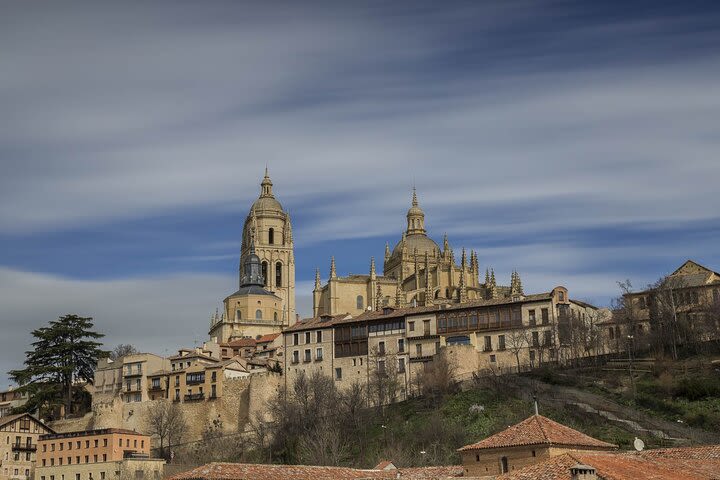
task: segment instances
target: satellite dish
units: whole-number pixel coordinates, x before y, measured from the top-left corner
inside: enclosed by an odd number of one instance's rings
[[[644,442],[640,439],[636,437],[633,443],[635,450],[639,452],[644,450],[645,446]]]

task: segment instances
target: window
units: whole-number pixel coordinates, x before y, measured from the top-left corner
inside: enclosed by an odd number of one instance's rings
[[[550,346],[552,343],[552,331],[548,330],[546,330],[542,333],[544,333],[544,345],[546,346]],[[611,331],[612,333],[612,328]]]
[[[505,335],[499,335],[498,338],[498,350],[505,350]]]
[[[548,308],[542,308],[541,311],[542,324],[546,326],[549,322],[549,312]]]
[[[529,357],[531,364],[534,364],[535,358],[535,352],[534,350],[530,350],[529,353]]]
[[[262,316],[262,312],[259,308],[255,313],[255,319],[257,319],[259,320],[263,318]]]
[[[275,286],[280,287],[282,286],[282,264],[278,261],[275,266]]]
[[[411,332],[415,330],[415,322],[413,321],[409,321],[408,323],[409,327],[409,331],[411,331]]]
[[[362,295],[358,295],[356,298],[356,308],[360,310],[363,310],[364,308],[364,298]]]
[[[304,362],[310,362],[311,360],[311,350],[309,349],[305,349],[304,352]]]
[[[404,358],[400,358],[399,360],[398,358],[398,373],[405,373],[405,360]]]
[[[404,353],[405,349],[405,343],[404,339],[400,338],[399,340],[398,338],[398,352],[400,353]]]
[[[532,309],[528,311],[529,325],[531,326],[535,326],[536,324],[536,314],[534,309]]]
[[[274,228],[269,228],[268,235],[268,242],[270,245],[274,244]]]
[[[268,285],[268,263],[264,260],[261,264],[261,271],[265,287],[266,286]]]
[[[316,342],[318,343],[322,343],[322,331],[317,331],[316,334]]]
[[[299,351],[296,350],[292,352],[292,363],[299,363]]]
[[[298,345],[299,343],[299,335],[300,334],[296,333],[294,334],[293,335],[293,345]]]
[[[492,363],[496,363],[496,355],[492,354],[494,355],[490,355],[490,362]]]
[[[508,473],[508,461],[507,457],[502,457],[501,460],[501,473]]]
[[[335,368],[335,376],[336,380],[341,380],[342,378],[342,369],[340,368]]]
[[[240,309],[238,309],[236,310],[235,319],[238,321],[242,319],[242,313]]]
[[[94,447],[96,447],[96,449],[99,445],[99,439],[95,439],[94,442]]]
[[[559,291],[558,294],[559,301],[565,301],[565,295],[563,291]]]
[[[378,343],[378,352],[380,355],[384,355],[385,353],[385,343],[386,342],[382,341]]]
[[[175,385],[176,387],[179,386],[180,382],[180,376],[178,375],[176,376],[175,377]]]
[[[175,401],[179,401],[180,399],[180,389],[176,389],[175,392],[175,398],[174,396]]]
[[[484,351],[488,352],[491,351],[492,351],[492,338],[489,336],[485,336],[484,339]]]
[[[422,345],[421,343],[417,343],[416,346],[416,355],[418,356],[422,356]]]
[[[211,397],[209,398],[216,398],[217,396],[216,385],[211,385]]]
[[[309,332],[305,332],[305,344],[307,344],[311,343],[311,333]]]
[[[538,347],[539,345],[539,332],[535,331],[533,332],[532,333],[532,346],[534,347]]]
[[[423,320],[423,334],[426,336],[430,335],[430,320]]]
[[[380,374],[385,374],[386,370],[385,366],[385,362],[384,360],[380,360],[379,362],[378,360],[378,370]]]
[[[321,348],[317,348],[316,351],[316,360],[318,361],[322,361],[323,359],[323,349]]]

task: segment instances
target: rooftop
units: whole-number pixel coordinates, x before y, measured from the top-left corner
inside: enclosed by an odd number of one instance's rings
[[[540,415],[533,415],[525,420],[479,442],[461,447],[459,451],[475,450],[533,445],[548,445],[578,447],[586,449],[616,449],[617,446],[591,437],[585,434]]]
[[[341,467],[290,465],[250,464],[211,463],[171,477],[172,480],[310,480],[392,479],[399,478],[410,480],[437,479],[462,476],[463,470],[461,466],[407,468],[385,470],[371,469],[360,469]]]
[[[571,480],[570,468],[580,463],[594,468],[599,479],[625,480],[650,479],[657,480],[704,480],[717,479],[720,471],[720,445],[652,450],[640,452],[573,452],[550,458],[546,460],[497,477],[498,480]]]

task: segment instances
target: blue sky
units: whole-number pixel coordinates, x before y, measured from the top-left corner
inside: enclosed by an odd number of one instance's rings
[[[127,342],[161,354],[206,338],[208,315],[235,286],[241,227],[267,163],[279,199],[292,215],[296,243],[298,303],[302,314],[310,314],[310,292],[315,266],[327,277],[330,255],[336,255],[340,274],[367,272],[370,254],[381,259],[386,240],[393,246],[399,239],[415,182],[430,234],[439,242],[446,231],[454,248],[476,248],[481,268],[493,267],[505,283],[513,269],[519,270],[528,291],[542,291],[563,283],[575,297],[606,305],[617,292],[616,281],[628,278],[640,287],[691,258],[718,270],[720,266],[717,184],[720,177],[720,15],[716,2],[571,2],[551,1],[423,2],[175,2],[8,3],[0,17],[0,317],[0,372],[19,366],[30,340],[29,331],[68,311],[93,316],[110,345]]]

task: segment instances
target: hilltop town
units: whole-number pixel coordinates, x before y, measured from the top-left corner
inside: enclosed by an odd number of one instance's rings
[[[290,217],[274,194],[272,182],[266,170],[258,199],[252,204],[243,226],[237,290],[223,298],[223,308],[210,316],[208,337],[200,347],[180,348],[171,357],[128,349],[98,360],[89,383],[76,385],[88,395],[90,404],[21,413],[30,391],[23,388],[0,392],[0,428],[7,436],[0,478],[111,478],[109,471],[182,478],[440,478],[463,476],[490,478],[536,478],[556,470],[563,475],[542,478],[596,478],[634,469],[658,469],[673,473],[679,466],[705,474],[719,465],[719,446],[692,447],[715,438],[690,436],[678,445],[666,439],[675,449],[623,453],[615,443],[596,439],[538,414],[538,379],[569,369],[603,365],[630,382],[620,386],[635,395],[640,374],[655,365],[648,357],[654,355],[678,362],[678,351],[699,348],[715,354],[719,337],[720,274],[689,260],[658,284],[639,292],[626,291],[611,311],[576,299],[565,285],[548,285],[544,292],[525,292],[520,272],[514,270],[506,286],[489,266],[481,279],[481,261],[475,251],[453,250],[446,235],[441,246],[428,236],[417,193],[413,191],[406,229],[392,249],[386,243],[382,271],[371,257],[367,274],[340,276],[333,256],[325,284],[318,269],[313,292],[313,317],[301,319],[296,313],[294,245]],[[420,401],[437,408],[454,395],[502,382],[507,392],[520,388],[519,401],[530,412],[529,388],[518,387],[520,379],[532,381],[536,413],[506,430],[468,445],[446,445],[448,453],[427,459],[390,459],[372,468],[341,467],[353,445],[338,435],[359,433],[372,418],[391,423],[395,406]],[[272,446],[284,446],[284,460],[314,460],[319,467],[270,466]],[[242,460],[252,450],[259,464],[222,464],[193,471],[191,467],[209,459]],[[478,416],[494,401],[485,397],[486,405],[471,404]],[[428,466],[457,457],[461,466]],[[540,404],[555,409],[548,393],[540,394]],[[289,452],[294,448],[304,448],[301,458]],[[385,453],[388,446],[387,432],[383,432]]]

